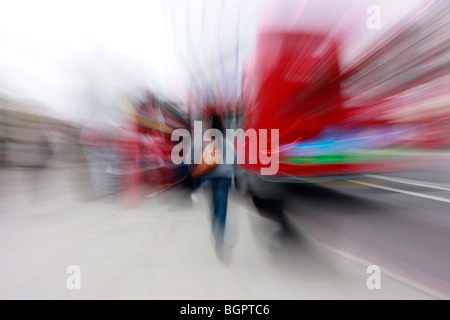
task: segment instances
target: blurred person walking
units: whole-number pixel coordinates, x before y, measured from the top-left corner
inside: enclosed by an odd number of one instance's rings
[[[105,197],[114,195],[118,192],[119,180],[118,176],[119,170],[119,160],[116,148],[115,141],[116,129],[108,119],[102,119],[102,121],[91,121],[80,131],[80,143],[83,147],[85,157],[87,161],[92,186],[95,197]]]
[[[211,208],[211,223],[215,244],[215,249],[216,253],[219,258],[226,258],[224,255],[224,245],[226,220],[227,216],[228,195],[234,174],[235,176],[235,167],[237,162],[235,149],[232,143],[224,138],[222,142],[214,140],[214,146],[210,156],[216,160],[202,158],[202,164],[193,166],[192,175],[195,178],[201,178],[201,182],[206,182],[209,186],[210,190]],[[222,120],[220,116],[216,114],[211,117],[211,122],[210,129],[217,129],[224,137],[224,128]],[[227,152],[233,152],[233,163],[226,163],[227,156]],[[218,159],[224,160],[219,163]],[[194,150],[195,153],[200,150]]]

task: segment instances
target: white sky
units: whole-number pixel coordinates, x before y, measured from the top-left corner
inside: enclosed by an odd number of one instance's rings
[[[279,11],[278,20],[266,22],[266,27],[285,27],[291,15],[303,0],[288,0],[271,2],[266,0],[128,0],[124,1],[80,0],[0,0],[0,91],[40,101],[62,114],[75,115],[93,106],[83,105],[85,97],[80,95],[89,88],[93,88],[103,95],[116,94],[118,89],[132,89],[139,85],[147,86],[166,95],[185,99],[187,86],[197,79],[192,79],[189,73],[204,74],[205,82],[217,77],[221,82],[232,83],[242,68],[245,53],[250,50],[261,8],[270,8],[275,4]],[[378,34],[365,28],[366,13],[365,8],[372,3],[381,6],[383,28],[387,28],[421,2],[428,4],[429,0],[309,0],[308,5],[329,6],[329,3],[346,12],[359,17],[355,22],[361,24],[360,32],[355,32],[352,48],[347,48],[347,52],[356,52],[356,45],[362,47]],[[327,15],[320,20],[310,16],[302,17],[301,23],[323,23]],[[227,60],[226,68],[216,68],[220,60]],[[239,38],[239,55],[236,60],[233,56]],[[229,88],[227,94],[231,96],[237,93],[235,88]],[[103,101],[105,108],[114,101]]]

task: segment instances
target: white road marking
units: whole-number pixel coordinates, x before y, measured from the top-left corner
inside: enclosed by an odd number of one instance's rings
[[[365,174],[365,176],[378,179],[383,180],[391,181],[404,184],[419,186],[429,188],[441,190],[450,191],[450,187],[442,186],[439,185],[426,182],[419,181],[406,179],[392,177],[384,176],[369,174]]]
[[[450,203],[450,199],[436,196],[419,193],[395,188],[387,187],[361,181],[353,180],[346,179],[345,181],[347,181],[358,184],[372,187],[385,190],[401,193],[409,195],[428,199],[433,200],[439,201],[447,203]]]

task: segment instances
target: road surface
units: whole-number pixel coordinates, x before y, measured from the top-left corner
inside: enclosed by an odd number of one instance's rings
[[[299,230],[298,241],[285,243],[277,238],[277,226],[257,215],[249,199],[236,192],[231,192],[226,243],[232,252],[230,260],[219,260],[214,253],[210,229],[207,199],[204,192],[200,192],[199,202],[193,203],[183,189],[173,188],[154,197],[146,198],[136,207],[125,207],[118,198],[91,199],[80,169],[48,170],[39,173],[34,187],[29,187],[37,173],[14,168],[2,169],[0,228],[0,299],[281,299],[428,299],[443,298],[448,280],[448,253],[445,249],[448,243],[448,204],[396,194],[383,190],[360,188],[345,192],[308,186],[293,190],[294,196],[289,203],[290,217]],[[369,264],[378,264],[381,268],[381,290],[368,290],[366,283],[370,275],[366,272]],[[70,289],[68,267],[74,265],[80,268],[80,289]],[[407,263],[414,263],[420,271],[398,274]],[[444,285],[438,288],[438,280]]]

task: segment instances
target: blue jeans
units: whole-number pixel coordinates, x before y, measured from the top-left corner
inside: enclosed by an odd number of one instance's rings
[[[228,194],[231,183],[231,178],[208,178],[211,187],[212,195],[212,228],[214,236],[216,242],[216,246],[220,247],[223,245],[225,225],[226,223],[227,208]]]

